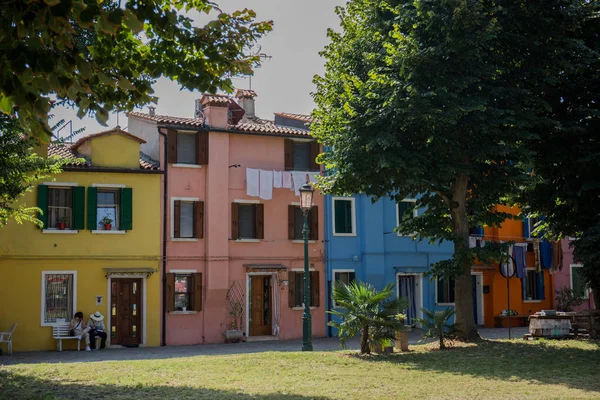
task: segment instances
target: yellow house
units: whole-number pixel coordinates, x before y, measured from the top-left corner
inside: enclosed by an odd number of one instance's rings
[[[99,310],[105,317],[104,322],[109,346],[158,346],[160,342],[160,228],[161,224],[160,191],[161,173],[158,164],[140,152],[140,145],[145,141],[117,128],[85,137],[73,144],[50,144],[47,154],[68,158],[83,158],[84,162],[69,164],[55,178],[39,184],[25,199],[26,205],[42,208],[43,230],[30,223],[18,224],[12,221],[0,230],[0,332],[14,323],[18,324],[13,336],[13,350],[18,351],[47,350],[56,349],[56,342],[52,337],[52,326],[70,321],[75,312],[82,311],[86,322],[91,314]],[[68,340],[63,343],[64,348],[76,348],[77,340]]]

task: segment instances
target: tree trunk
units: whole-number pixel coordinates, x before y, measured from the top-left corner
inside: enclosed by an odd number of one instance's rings
[[[368,343],[369,330],[368,326],[364,326],[362,331],[361,338],[361,353],[364,354],[370,354],[370,349]]]
[[[443,334],[440,334],[439,341],[440,350],[444,350],[445,349],[444,338]]]
[[[592,293],[594,304],[595,309],[600,309],[600,286],[595,286],[597,287],[592,287]]]
[[[471,262],[468,256],[469,248],[469,223],[467,217],[466,201],[469,178],[464,175],[459,175],[455,181],[454,191],[450,208],[454,235],[455,255],[459,268],[459,275],[455,280],[455,323],[457,326],[457,335],[460,340],[471,341],[480,339],[479,335],[474,323],[472,290],[471,269]]]

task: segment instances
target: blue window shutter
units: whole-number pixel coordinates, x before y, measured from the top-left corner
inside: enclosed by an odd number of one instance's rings
[[[544,276],[544,271],[540,272],[536,273],[536,281],[537,279],[536,286],[536,291],[537,291],[536,295],[536,299],[539,300],[544,300],[545,298]]]
[[[525,270],[523,275],[522,282],[522,298],[523,300],[527,300],[527,271]]]
[[[523,237],[526,238],[530,238],[529,221],[529,219],[528,218],[524,218],[523,223]]]

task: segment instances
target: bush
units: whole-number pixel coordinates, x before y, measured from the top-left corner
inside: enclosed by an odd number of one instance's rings
[[[426,309],[422,309],[425,318],[417,318],[415,322],[422,324],[423,328],[423,338],[433,338],[439,341],[439,345],[442,350],[447,348],[446,344],[448,340],[454,339],[457,331],[456,325],[447,321],[454,316],[455,312],[454,307],[449,307],[442,311],[438,311],[432,312]]]
[[[555,296],[556,303],[556,307],[558,311],[569,312],[573,311],[573,308],[580,305],[584,302],[583,298],[574,294],[572,290],[568,287],[564,287],[556,291],[556,298]]]

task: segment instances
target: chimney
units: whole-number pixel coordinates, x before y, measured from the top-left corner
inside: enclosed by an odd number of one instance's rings
[[[148,114],[151,116],[155,116],[155,113],[156,107],[152,106],[148,106]]]
[[[243,108],[245,112],[245,116],[250,119],[254,118],[256,117],[255,110],[255,102],[254,98],[257,97],[256,92],[252,90],[238,89],[234,97],[238,100],[238,104]]]

